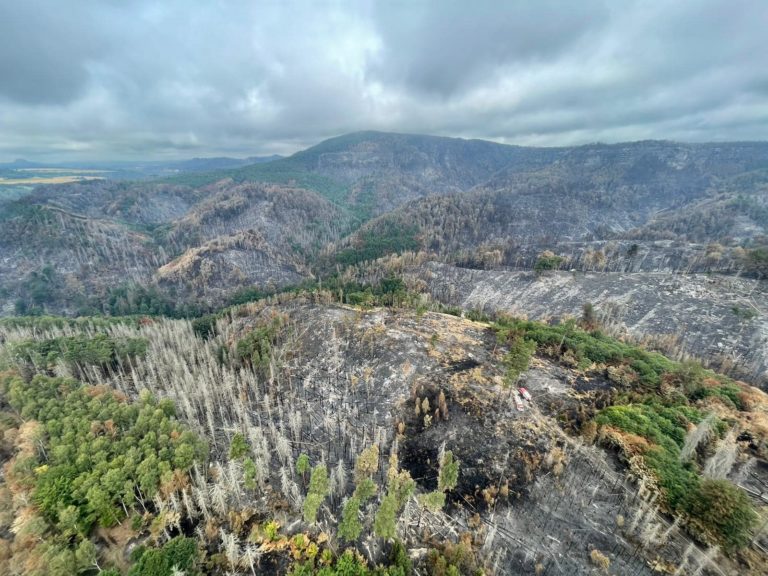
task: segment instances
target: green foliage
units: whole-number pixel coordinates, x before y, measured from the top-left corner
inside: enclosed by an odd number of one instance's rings
[[[404,545],[399,540],[395,540],[390,551],[389,556],[390,569],[389,572],[390,576],[395,576],[396,574],[400,576],[408,576],[413,572],[412,563],[408,551]]]
[[[304,501],[303,508],[303,513],[304,521],[310,524],[314,524],[316,522],[319,509],[324,499],[324,497],[318,494],[308,493]]]
[[[446,496],[444,492],[438,490],[419,495],[419,503],[432,512],[439,512],[444,507],[446,500]]]
[[[426,564],[427,572],[430,576],[458,576],[462,574],[474,574],[478,572],[477,562],[472,547],[471,542],[463,538],[457,543],[447,542],[439,549],[432,549],[428,552]]]
[[[256,465],[252,459],[246,456],[243,461],[243,476],[245,489],[254,490],[257,488],[257,479],[258,471]]]
[[[162,548],[144,550],[135,563],[128,572],[128,576],[171,576],[174,568],[182,571],[188,576],[194,576],[200,573],[198,567],[198,550],[195,540],[183,537],[176,537],[165,544]]]
[[[745,257],[744,267],[747,272],[756,276],[759,278],[764,278],[768,277],[768,247],[761,247],[749,250],[748,250]]]
[[[397,496],[389,491],[383,498],[375,516],[374,523],[374,532],[378,537],[386,539],[391,539],[395,537],[396,533],[396,526],[398,507]]]
[[[397,504],[397,511],[401,510],[415,489],[415,481],[411,478],[410,473],[406,470],[402,470],[389,476],[387,489],[389,493],[393,495]]]
[[[315,493],[324,497],[328,494],[329,488],[329,482],[327,468],[324,464],[317,464],[312,470],[309,488],[309,493]]]
[[[72,318],[57,316],[14,316],[10,317],[0,318],[0,326],[8,328],[29,328],[39,332],[44,332],[52,329],[73,328],[83,331],[97,331],[109,328],[116,325],[137,326],[140,318],[134,317],[101,317],[97,316]]]
[[[597,317],[594,306],[591,302],[588,302],[583,305],[582,310],[582,314],[580,322],[582,327],[586,330],[592,330],[596,329],[598,324]]]
[[[277,343],[280,336],[284,320],[281,316],[276,316],[268,324],[257,327],[237,342],[235,349],[235,357],[239,362],[250,366],[255,370],[259,370],[264,371],[268,369],[270,362],[272,349]]]
[[[18,288],[19,293],[23,295],[15,302],[15,314],[37,316],[43,313],[47,305],[60,298],[63,280],[49,264],[38,271],[31,272]]]
[[[735,383],[729,382],[725,382],[715,386],[703,386],[691,392],[689,396],[690,400],[694,401],[709,397],[718,397],[728,405],[740,410],[744,409],[743,401],[741,395],[741,390]]]
[[[264,299],[275,294],[275,292],[269,292],[253,287],[248,287],[237,290],[229,299],[229,305],[235,306]]]
[[[600,364],[624,366],[635,374],[640,384],[652,388],[658,388],[662,375],[673,370],[678,365],[664,356],[608,337],[598,331],[587,332],[578,328],[573,321],[554,326],[543,323],[502,317],[495,326],[499,340],[503,342],[520,338],[535,341],[539,350],[562,358],[568,356],[574,359],[581,367],[587,367],[593,364]]]
[[[370,478],[363,478],[358,482],[354,492],[354,496],[360,499],[361,502],[364,502],[375,496],[378,491],[378,487],[374,481]]]
[[[133,285],[110,288],[106,296],[92,302],[90,308],[112,316],[123,316],[138,315],[161,316],[173,318],[187,318],[199,316],[210,309],[199,304],[191,303],[162,292],[153,286]]]
[[[360,537],[362,530],[362,526],[359,519],[359,512],[361,504],[361,499],[357,496],[353,496],[346,501],[342,513],[342,519],[338,527],[338,534],[341,539],[348,542],[352,542],[356,540]]]
[[[100,387],[84,386],[74,380],[37,375],[29,382],[7,375],[0,380],[0,393],[24,419],[36,420],[42,424],[44,435],[40,442],[44,450],[38,457],[34,474],[30,479],[33,484],[33,499],[43,516],[62,532],[86,534],[94,523],[109,527],[126,516],[125,509],[134,505],[138,494],[150,499],[159,488],[162,476],[176,470],[188,470],[196,460],[205,458],[206,449],[200,441],[175,420],[173,405],[167,401],[158,402],[146,394],[136,403],[130,404],[113,391]]]
[[[513,386],[517,381],[521,374],[528,369],[531,357],[536,350],[536,342],[516,336],[510,340],[509,344],[510,348],[505,356],[503,361],[505,368],[504,384],[507,386]]]
[[[453,453],[449,450],[444,453],[440,462],[438,481],[438,490],[443,492],[455,489],[457,485],[459,472],[459,461],[454,459]]]
[[[295,567],[289,572],[289,576],[370,576],[372,573],[365,563],[363,559],[350,550],[346,550],[338,558],[333,566],[325,566],[320,568],[316,568],[310,563],[301,564]],[[387,573],[376,572],[383,575]]]
[[[415,226],[388,220],[378,221],[376,226],[359,231],[355,237],[355,246],[337,252],[334,257],[337,264],[348,266],[377,259],[387,255],[416,250],[420,247],[417,237],[417,230]]]
[[[664,406],[657,404],[633,404],[612,406],[602,410],[595,419],[598,424],[612,426],[629,433],[641,436],[652,444],[642,455],[644,462],[656,477],[666,504],[671,510],[688,517],[697,530],[710,536],[728,549],[735,549],[748,543],[756,515],[746,494],[728,481],[715,481],[701,478],[691,462],[681,463],[680,450],[684,443],[688,424],[701,422],[703,415],[697,410],[686,405]]]
[[[752,530],[755,526],[758,517],[746,493],[727,480],[720,480],[704,479],[695,491],[690,492],[685,503],[686,511],[694,518],[698,528],[706,533],[712,534],[729,550],[734,550],[745,546],[750,543]]]
[[[296,469],[297,473],[303,477],[309,472],[311,467],[309,457],[306,453],[301,453],[298,457],[296,461]]]
[[[304,502],[304,518],[305,522],[310,523],[316,522],[318,510],[329,491],[329,482],[327,469],[324,464],[318,464],[312,470],[311,478],[307,496]]]
[[[689,400],[694,401],[710,397],[719,397],[725,404],[740,410],[745,408],[742,398],[741,389],[736,383],[725,377],[705,369],[697,362],[688,361],[677,364],[666,376],[666,380],[670,383],[677,385],[681,391]]]
[[[265,524],[264,528],[264,532],[266,537],[268,541],[272,542],[277,540],[279,532],[279,525],[276,521],[272,520]]]
[[[334,564],[320,567],[316,567],[310,562],[297,565],[289,572],[289,576],[410,576],[412,570],[410,561],[407,557],[407,551],[396,541],[390,554],[389,566],[381,566],[371,569],[367,566],[363,558],[352,550],[346,550],[339,556]]]
[[[364,450],[357,456],[355,467],[355,481],[358,485],[363,480],[367,478],[370,479],[378,471],[379,461],[379,448],[377,444],[375,444]]]
[[[540,272],[548,270],[554,270],[559,268],[564,261],[564,258],[549,251],[544,251],[537,259],[534,265],[534,269],[536,272]]]
[[[216,335],[216,323],[219,315],[214,314],[208,314],[192,320],[192,325],[193,331],[197,337],[208,340]]]
[[[667,407],[656,404],[652,405],[644,404],[611,406],[601,411],[596,418],[596,422],[600,425],[609,424],[630,433],[645,437],[671,453],[678,453],[684,442],[688,422],[697,423],[702,419],[702,415],[695,409],[681,406]]]
[[[10,346],[11,354],[19,361],[43,367],[52,367],[60,359],[64,360],[72,370],[77,370],[84,365],[90,365],[97,366],[103,369],[115,368],[119,364],[127,361],[132,358],[141,357],[146,353],[147,343],[146,338],[117,338],[102,334],[89,335],[63,336],[45,340],[26,340],[15,343]]]
[[[230,443],[229,458],[231,459],[238,460],[246,456],[249,452],[250,448],[243,435],[238,432],[233,437]]]

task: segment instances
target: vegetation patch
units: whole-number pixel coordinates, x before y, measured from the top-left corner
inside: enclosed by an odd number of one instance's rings
[[[115,368],[120,364],[134,358],[143,356],[146,352],[148,341],[144,338],[118,338],[103,334],[96,334],[91,336],[84,335],[64,336],[42,340],[31,339],[12,344],[10,348],[11,354],[18,361],[40,367],[53,368],[59,360],[63,360],[74,372],[86,365],[97,366],[104,370]]]
[[[177,421],[173,404],[169,400],[157,401],[148,393],[132,404],[118,393],[104,387],[85,386],[75,380],[37,375],[28,382],[11,372],[0,376],[0,394],[23,421],[16,436],[16,455],[8,467],[7,484],[13,494],[35,506],[17,509],[14,523],[23,536],[32,534],[38,545],[18,553],[34,555],[46,551],[61,568],[47,573],[67,574],[88,568],[96,558],[89,536],[94,526],[111,527],[133,514],[140,514],[158,492],[169,489],[181,482],[192,465],[206,458],[207,447]],[[159,574],[163,572],[139,571],[135,574]]]
[[[681,452],[689,428],[703,420],[703,414],[695,408],[684,405],[664,406],[660,404],[632,404],[611,406],[600,411],[595,420],[600,427],[611,427],[647,439],[647,444],[634,443],[634,448],[640,447],[640,455],[658,483],[664,502],[671,511],[686,518],[693,531],[715,541],[729,551],[748,545],[757,516],[747,495],[729,481],[703,478],[694,460],[686,460]]]
[[[334,259],[335,263],[348,266],[362,262],[375,260],[387,255],[416,250],[421,246],[417,238],[417,228],[412,226],[387,220],[379,222],[374,228],[362,230],[355,236],[352,247],[341,250],[335,254]]]
[[[509,339],[517,336],[536,342],[539,352],[552,357],[563,359],[581,368],[586,369],[593,365],[621,365],[629,369],[634,379],[643,386],[654,389],[660,385],[662,375],[673,370],[676,364],[661,354],[648,351],[640,347],[622,342],[609,337],[597,330],[588,332],[579,328],[574,320],[557,325],[550,325],[538,322],[501,317],[494,326],[501,339]]]

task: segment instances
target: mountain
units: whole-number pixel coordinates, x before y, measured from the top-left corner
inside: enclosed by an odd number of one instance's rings
[[[485,181],[504,167],[526,170],[546,165],[557,156],[558,150],[506,146],[486,141],[376,132],[359,132],[330,139],[292,156],[269,163],[189,178],[181,177],[178,182],[199,185],[226,177],[238,181],[294,182],[316,189],[332,200],[364,218],[381,214],[411,200],[436,194],[445,195],[465,191]]]
[[[457,261],[482,263],[488,253],[497,253],[495,264],[532,266],[539,252],[551,249],[566,256],[570,263],[591,267],[590,258],[603,265],[683,268],[706,261],[706,243],[722,243],[721,252],[762,241],[768,231],[768,199],[765,167],[768,163],[768,144],[693,145],[662,142],[641,142],[628,144],[585,146],[559,151],[558,158],[542,168],[526,170],[512,164],[466,192],[445,196],[432,196],[408,203],[366,225],[340,247],[365,245],[365,238],[386,236],[392,230],[407,230],[417,247]],[[738,267],[735,257],[719,259],[725,271]],[[683,243],[672,250],[657,241],[675,241]],[[641,257],[625,258],[630,249]],[[606,242],[612,254],[605,258]]]
[[[362,132],[333,138],[289,157],[230,169],[186,174],[161,181],[120,182],[94,181],[39,187],[29,196],[4,205],[0,257],[6,313],[17,300],[30,307],[29,285],[39,281],[45,266],[58,274],[48,309],[73,312],[73,296],[86,288],[93,300],[129,284],[149,286],[177,302],[213,306],[240,290],[270,291],[397,252],[423,251],[444,262],[476,267],[510,266],[530,269],[539,266],[586,270],[746,273],[760,278],[767,268],[763,254],[768,216],[768,143],[685,144],[653,141],[565,148],[529,148],[479,141],[416,135]]]
[[[44,167],[44,165],[38,163],[32,162],[22,158],[18,158],[11,162],[0,163],[0,170],[27,169]]]

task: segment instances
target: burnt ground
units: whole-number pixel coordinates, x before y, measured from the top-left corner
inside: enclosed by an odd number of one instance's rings
[[[445,303],[488,312],[504,312],[533,319],[581,315],[583,304],[592,303],[606,330],[614,334],[626,334],[636,339],[646,339],[667,353],[683,354],[700,359],[707,364],[768,389],[768,281],[714,274],[694,274],[551,271],[538,275],[528,271],[502,270],[475,270],[431,262],[408,272],[411,277],[425,283],[434,297]]]
[[[683,564],[681,574],[739,574],[720,557],[714,564],[706,558],[706,552],[655,507],[650,491],[629,473],[613,452],[585,444],[574,432],[600,407],[610,402],[611,386],[603,376],[590,377],[537,357],[520,381],[534,397],[520,413],[502,383],[502,350],[486,324],[441,314],[376,309],[364,311],[342,307],[301,305],[287,311],[294,326],[286,368],[300,400],[305,425],[301,447],[309,447],[311,457],[332,463],[345,458],[351,468],[353,455],[376,440],[382,453],[379,481],[383,481],[387,453],[397,445],[400,462],[418,483],[418,492],[436,488],[439,449],[451,450],[460,462],[459,487],[449,494],[445,514],[428,515],[411,510],[412,522],[407,509],[400,527],[405,538],[413,543],[422,541],[425,530],[449,540],[469,531],[489,572],[499,574],[579,575],[597,573],[589,554],[596,549],[610,560],[610,574],[643,575],[664,572],[671,574]],[[440,405],[441,391],[445,399],[444,410]]]
[[[313,463],[324,461],[333,472],[335,488],[320,512],[324,529],[332,534],[344,499],[352,490],[349,474],[360,451],[376,442],[381,454],[377,482],[383,486],[389,453],[397,449],[401,465],[418,481],[417,493],[435,489],[438,452],[443,444],[460,462],[459,484],[443,514],[425,514],[411,499],[399,523],[399,533],[418,557],[426,532],[440,539],[457,540],[463,532],[470,532],[480,560],[490,574],[572,575],[597,573],[589,554],[597,549],[610,560],[610,574],[651,575],[657,565],[671,575],[684,563],[681,574],[744,574],[717,555],[715,564],[651,503],[651,493],[629,474],[612,452],[586,444],[573,432],[610,390],[602,377],[591,378],[537,356],[520,381],[534,398],[520,413],[502,383],[502,353],[488,325],[438,313],[419,314],[410,310],[358,309],[314,303],[299,297],[280,304],[251,305],[219,323],[217,337],[207,341],[195,338],[188,322],[166,320],[137,328],[114,327],[122,335],[147,335],[150,345],[148,356],[133,367],[131,377],[115,374],[110,383],[131,394],[130,379],[178,403],[180,416],[211,441],[212,457],[226,463],[229,434],[242,429],[251,443],[254,458],[269,475],[262,481],[266,493],[275,493],[274,502],[250,502],[287,525],[299,525],[300,503],[291,492],[299,489],[293,463],[305,451]],[[269,366],[259,374],[218,361],[219,349],[232,346],[246,332],[280,314],[286,320]],[[366,539],[358,546],[369,558],[380,559],[382,550]],[[739,457],[754,458],[753,469],[763,480],[760,454],[746,452]],[[370,527],[374,507],[367,507],[363,516]],[[346,482],[335,480],[338,467],[346,471]],[[7,332],[8,339],[24,336]],[[766,557],[756,556],[756,567]]]

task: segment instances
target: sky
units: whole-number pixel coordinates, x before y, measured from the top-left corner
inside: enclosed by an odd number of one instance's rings
[[[426,0],[392,1],[119,0],[0,0],[0,162],[20,158],[42,161],[172,159],[198,156],[288,154],[339,134],[368,129],[486,139],[512,144],[544,146],[654,139],[689,141],[768,140],[768,0]]]

